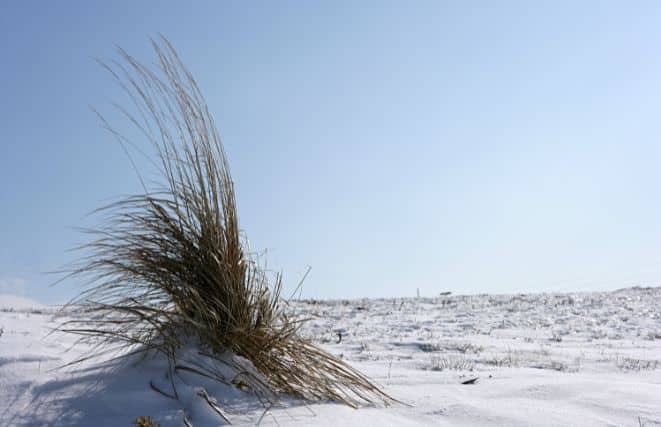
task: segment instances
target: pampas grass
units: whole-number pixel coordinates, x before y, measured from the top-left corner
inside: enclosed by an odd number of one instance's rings
[[[132,114],[122,106],[117,108],[155,149],[161,184],[148,187],[143,183],[144,193],[126,197],[97,211],[108,219],[101,227],[88,231],[94,238],[82,248],[84,256],[70,271],[69,277],[83,278],[86,284],[82,293],[68,305],[77,309],[77,318],[62,325],[61,330],[78,334],[97,343],[96,353],[118,348],[124,356],[137,353],[160,352],[168,358],[172,372],[184,370],[236,385],[237,378],[227,379],[203,363],[177,360],[178,350],[192,341],[198,347],[200,358],[209,358],[227,363],[227,353],[238,356],[252,367],[234,365],[249,386],[271,400],[282,392],[308,401],[331,400],[353,406],[392,402],[391,398],[355,369],[299,336],[300,321],[288,316],[285,302],[281,297],[281,276],[269,274],[251,253],[239,228],[234,189],[228,161],[212,117],[197,84],[168,41],[162,37],[152,44],[158,59],[157,66],[147,67],[120,49],[121,60],[102,64],[116,79],[134,104],[137,114]],[[129,141],[100,118],[126,149]]]

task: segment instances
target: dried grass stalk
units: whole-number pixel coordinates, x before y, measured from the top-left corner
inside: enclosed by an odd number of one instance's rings
[[[78,334],[97,343],[96,351],[121,348],[124,354],[158,351],[168,356],[172,370],[177,364],[177,350],[192,337],[205,355],[220,360],[229,352],[249,360],[266,382],[258,386],[274,393],[286,393],[308,401],[331,400],[351,405],[388,403],[393,400],[369,380],[347,364],[300,337],[298,333],[300,322],[287,316],[280,294],[281,276],[269,276],[248,250],[239,228],[233,183],[227,158],[212,117],[197,84],[168,41],[162,37],[151,42],[159,60],[157,66],[147,67],[119,48],[122,62],[102,63],[130,97],[138,113],[117,107],[151,144],[157,153],[159,171],[164,185],[148,189],[143,182],[144,193],[125,198],[98,210],[108,216],[104,226],[89,231],[95,238],[82,248],[86,254],[70,271],[70,276],[85,278],[86,288],[69,306],[78,309],[78,317],[62,326],[62,330]],[[197,366],[188,370],[225,381],[217,372]],[[107,129],[117,137],[125,149],[129,141],[110,127],[100,115]]]

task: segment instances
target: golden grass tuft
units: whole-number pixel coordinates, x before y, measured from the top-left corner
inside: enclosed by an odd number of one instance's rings
[[[193,339],[201,354],[223,362],[228,352],[250,361],[257,372],[235,364],[249,385],[263,397],[285,393],[308,401],[331,400],[354,406],[365,404],[388,404],[393,400],[357,370],[299,336],[300,321],[288,317],[281,295],[281,277],[268,274],[251,254],[239,228],[234,189],[228,161],[212,117],[197,84],[168,41],[162,37],[152,44],[158,58],[158,66],[147,67],[119,48],[121,62],[102,63],[126,91],[139,113],[131,115],[126,108],[118,107],[156,151],[162,185],[148,189],[143,182],[144,193],[126,197],[98,210],[107,216],[106,224],[89,231],[95,238],[81,249],[87,252],[71,270],[68,277],[82,277],[86,284],[84,291],[68,305],[79,310],[77,318],[62,325],[61,330],[81,335],[96,342],[98,351],[110,348],[126,350],[123,355],[156,351],[168,356],[172,372],[182,369],[227,382],[225,378],[202,363],[177,361],[177,351]],[[129,141],[116,131],[100,116],[107,129],[116,136],[125,148]]]
[[[141,416],[135,419],[134,422],[134,426],[137,427],[160,427],[160,424],[156,423],[151,417],[147,416]]]

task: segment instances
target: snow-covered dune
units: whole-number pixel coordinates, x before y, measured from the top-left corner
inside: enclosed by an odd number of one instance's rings
[[[25,311],[25,300],[13,300],[20,310],[0,312],[0,426],[130,426],[138,416],[150,416],[163,426],[182,426],[184,412],[195,427],[223,425],[223,421],[198,395],[203,387],[217,402],[234,425],[309,426],[411,426],[415,425],[506,426],[640,426],[661,425],[661,288],[634,288],[614,292],[563,294],[450,296],[430,298],[341,301],[295,301],[292,308],[300,315],[312,319],[302,330],[310,339],[366,373],[403,403],[386,408],[352,409],[332,403],[305,405],[288,398],[266,411],[253,394],[181,372],[175,375],[179,400],[168,398],[154,389],[168,390],[167,366],[161,358],[150,359],[138,364],[92,360],[72,368],[54,369],[88,352],[87,344],[74,344],[75,337],[48,333],[57,322],[47,311]]]

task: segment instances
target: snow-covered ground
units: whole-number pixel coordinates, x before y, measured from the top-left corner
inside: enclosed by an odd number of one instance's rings
[[[0,311],[7,311],[11,310],[16,311],[33,311],[42,309],[46,308],[46,306],[33,300],[23,297],[14,295],[0,294]]]
[[[167,390],[166,365],[162,360],[147,360],[137,364],[92,359],[72,368],[56,369],[90,350],[84,344],[71,347],[76,337],[48,333],[61,319],[53,319],[54,310],[19,298],[0,295],[0,426],[130,426],[138,416],[150,416],[163,426],[182,426],[184,412],[195,427],[223,425],[221,418],[196,394],[202,387],[214,398],[234,425],[325,426],[492,425],[661,426],[661,288],[635,288],[606,293],[452,296],[431,298],[336,301],[296,301],[291,308],[310,320],[302,333],[367,374],[403,403],[385,408],[365,408],[357,410],[331,403],[307,405],[288,399],[266,411],[251,393],[222,386],[180,372],[177,377],[179,400],[170,399],[152,389],[150,382],[160,389]],[[461,384],[476,377],[474,384]]]

